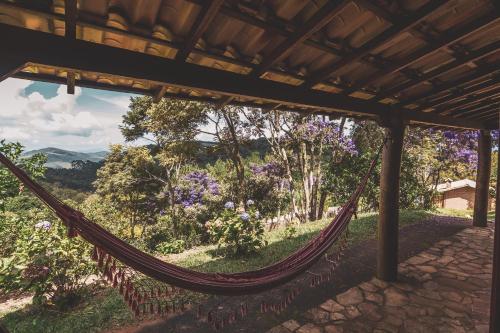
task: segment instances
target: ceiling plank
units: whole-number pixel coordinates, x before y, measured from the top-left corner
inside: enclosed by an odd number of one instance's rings
[[[469,96],[464,100],[460,101],[451,107],[447,106],[443,108],[436,110],[437,113],[444,115],[449,115],[453,116],[457,114],[461,113],[467,108],[471,108],[483,103],[486,101],[490,101],[499,96],[500,94],[500,86],[499,89],[493,89],[483,93],[479,94],[473,94]]]
[[[409,17],[402,19],[400,23],[394,25],[386,30],[376,37],[370,40],[357,49],[351,54],[348,55],[324,69],[321,69],[310,77],[302,86],[305,88],[310,88],[327,79],[337,70],[351,63],[359,60],[386,42],[398,35],[413,29],[416,25],[442,7],[446,5],[449,1],[438,0],[440,1],[431,1],[424,5]]]
[[[4,24],[0,24],[0,39],[4,48],[2,55],[10,57],[25,57],[28,62],[50,66],[60,69],[82,72],[89,72],[118,77],[149,81],[157,86],[165,85],[191,89],[202,92],[210,92],[223,95],[228,95],[261,101],[265,103],[283,104],[283,109],[301,107],[328,113],[341,111],[371,118],[385,116],[391,111],[391,107],[383,104],[341,95],[312,90],[306,92],[300,87],[201,66],[185,62],[181,63],[177,61],[137,52],[79,40],[71,40],[58,36],[38,31],[30,30]],[[469,128],[484,128],[484,124],[480,122],[458,120],[453,118],[402,110],[404,115],[408,120],[446,126]]]
[[[272,50],[265,58],[258,68],[251,73],[253,76],[261,76],[269,69],[286,57],[293,49],[311,36],[320,29],[330,22],[351,0],[334,1],[330,0],[313,15],[306,23],[302,25],[288,38]]]
[[[454,31],[447,31],[443,33],[439,39],[425,47],[422,48],[398,62],[392,62],[392,64],[384,69],[373,74],[364,79],[357,82],[351,87],[342,92],[347,95],[348,95],[370,84],[375,81],[404,69],[444,48],[448,47],[469,36],[493,24],[500,22],[500,18],[494,14],[490,14],[482,18],[473,21],[469,24]]]
[[[386,98],[395,96],[396,95],[407,89],[412,88],[423,82],[428,81],[466,64],[477,61],[499,51],[500,47],[500,40],[474,51],[462,58],[459,58],[451,62],[430,71],[421,75],[418,79],[410,80],[404,83],[388,89],[384,89],[379,95],[378,93],[375,99],[379,101]]]
[[[445,82],[438,85],[434,88],[429,91],[424,92],[420,94],[404,99],[402,99],[399,103],[395,104],[399,106],[413,104],[422,100],[425,99],[429,100],[431,97],[443,92],[453,89],[457,89],[458,92],[460,86],[465,85],[474,81],[486,78],[488,80],[493,78],[498,68],[499,63],[496,62],[491,64],[485,65],[478,68],[472,73],[460,79]],[[436,106],[433,101],[428,103],[421,103],[420,108],[427,108]],[[457,93],[457,96],[462,96],[462,93]]]
[[[224,0],[214,0],[206,2],[205,6],[203,6],[196,20],[193,24],[192,28],[186,41],[182,49],[178,51],[176,56],[176,60],[181,62],[185,61],[195,46],[198,41],[202,36],[216,16]]]

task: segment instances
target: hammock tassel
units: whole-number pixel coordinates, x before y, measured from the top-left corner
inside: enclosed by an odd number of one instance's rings
[[[91,258],[93,261],[97,261],[98,259],[98,250],[96,246],[94,246],[92,253]]]

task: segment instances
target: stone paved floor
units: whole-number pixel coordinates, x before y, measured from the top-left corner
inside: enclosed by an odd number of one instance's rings
[[[386,283],[375,278],[354,287],[314,308],[308,310],[303,317],[289,320],[271,329],[267,333],[303,333],[400,332],[420,332],[424,333],[437,332],[487,332],[489,319],[489,301],[492,265],[493,231],[491,224],[488,228],[467,228],[448,238],[438,242],[428,249],[408,259],[399,265],[400,283]]]

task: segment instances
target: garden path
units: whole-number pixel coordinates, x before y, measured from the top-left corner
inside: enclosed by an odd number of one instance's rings
[[[328,333],[351,332],[420,332],[424,333],[439,332],[488,332],[490,287],[492,264],[493,229],[491,225],[486,228],[467,228],[448,238],[437,242],[431,247],[399,264],[400,282],[394,283],[386,283],[375,278],[357,285],[317,306],[307,310],[301,318],[291,319],[271,329],[267,333]]]

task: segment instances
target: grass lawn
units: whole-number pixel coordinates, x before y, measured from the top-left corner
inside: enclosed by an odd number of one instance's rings
[[[88,298],[87,302],[68,313],[62,313],[45,310],[35,310],[28,306],[10,313],[0,315],[2,322],[12,333],[79,332],[96,332],[132,323],[134,320],[118,293],[110,288],[103,292]],[[216,246],[202,246],[191,249],[180,254],[170,255],[164,259],[182,266],[205,272],[235,272],[259,268],[275,262],[296,250],[326,226],[329,220],[324,220],[297,226],[297,231],[293,238],[285,239],[284,234],[284,229],[280,228],[267,233],[265,237],[269,244],[258,253],[238,258],[223,258],[218,255]],[[366,239],[375,237],[378,214],[373,213],[361,214],[358,219],[351,222],[349,227],[350,233],[350,243],[354,244]],[[400,211],[400,228],[423,220],[435,214],[465,217],[470,217],[472,212],[465,212],[445,210],[439,210],[435,212],[421,211]]]

